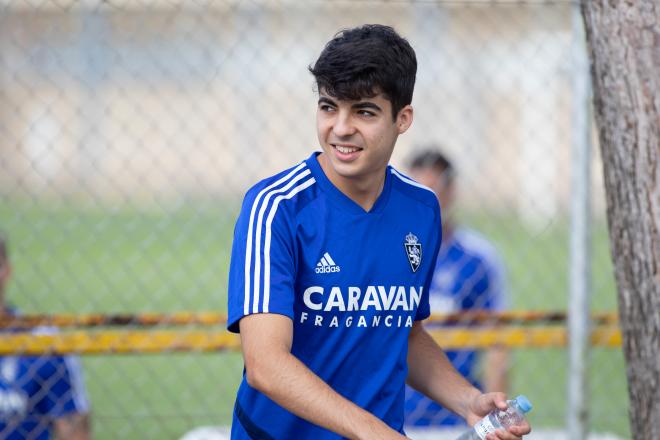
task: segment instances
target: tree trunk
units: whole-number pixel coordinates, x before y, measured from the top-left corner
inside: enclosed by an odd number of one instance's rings
[[[660,440],[660,3],[656,0],[587,0],[582,2],[592,67],[595,112],[603,161],[610,240],[616,278],[630,401],[631,431],[635,440]]]

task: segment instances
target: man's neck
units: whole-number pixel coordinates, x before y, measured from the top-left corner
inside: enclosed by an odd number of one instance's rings
[[[336,188],[366,211],[372,210],[371,209],[382,192],[385,180],[385,169],[378,173],[374,173],[365,176],[351,177],[345,177],[335,173],[324,154],[320,154],[318,158],[319,163],[326,176]]]
[[[382,192],[384,186],[385,174],[383,171],[382,176],[374,176],[370,182],[362,180],[341,178],[339,184],[334,182],[332,183],[343,193],[366,211],[371,210],[376,201]]]

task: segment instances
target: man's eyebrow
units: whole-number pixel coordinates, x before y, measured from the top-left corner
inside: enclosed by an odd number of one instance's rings
[[[319,96],[318,104],[328,104],[333,106],[336,107],[337,105],[333,100],[327,97],[323,96],[321,96],[320,98]]]
[[[367,109],[376,110],[374,111],[382,112],[382,108],[376,104],[372,102],[368,101],[358,102],[351,105],[351,108],[356,110]],[[325,96],[321,96],[318,100],[318,104],[327,104],[332,106],[337,107],[337,103],[330,98]]]
[[[370,109],[378,111],[382,111],[381,107],[380,107],[376,104],[372,102],[367,101],[365,102],[359,102],[355,104],[351,105],[353,109]]]

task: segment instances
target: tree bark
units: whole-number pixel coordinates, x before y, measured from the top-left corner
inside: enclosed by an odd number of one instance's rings
[[[582,4],[591,61],[591,70],[594,87],[594,105],[603,163],[611,251],[614,264],[629,392],[631,431],[634,439],[660,440],[660,3],[656,0],[585,0]]]

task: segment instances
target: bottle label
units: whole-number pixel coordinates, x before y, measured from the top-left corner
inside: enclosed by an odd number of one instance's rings
[[[477,423],[474,427],[475,431],[481,440],[485,440],[487,434],[495,432],[496,428],[489,419],[491,418],[487,416]]]

